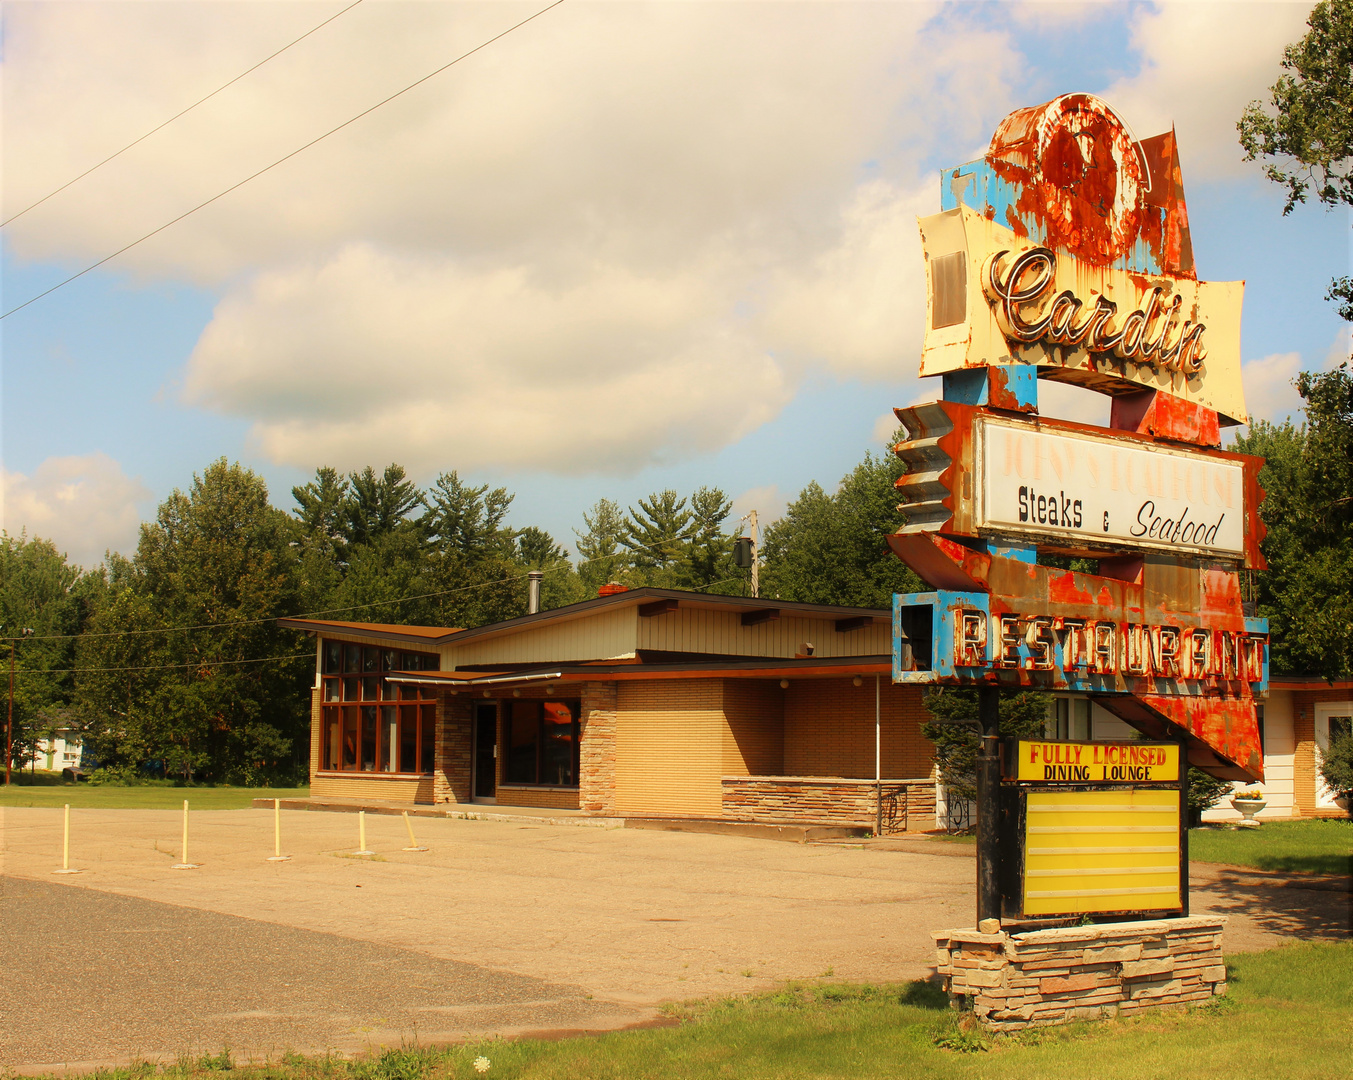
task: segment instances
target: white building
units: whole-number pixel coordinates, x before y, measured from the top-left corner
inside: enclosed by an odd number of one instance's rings
[[[82,735],[72,729],[59,729],[49,738],[39,741],[36,748],[35,768],[51,771],[60,771],[66,768],[80,766],[82,752]]]

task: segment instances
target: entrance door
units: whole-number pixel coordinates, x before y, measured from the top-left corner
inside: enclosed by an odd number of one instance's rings
[[[1316,807],[1321,808],[1335,808],[1334,794],[1325,784],[1319,772],[1319,766],[1332,738],[1348,733],[1353,725],[1353,702],[1327,702],[1315,704],[1314,732],[1316,745]]]
[[[493,801],[496,795],[497,733],[497,703],[480,703],[475,705],[473,799]]]

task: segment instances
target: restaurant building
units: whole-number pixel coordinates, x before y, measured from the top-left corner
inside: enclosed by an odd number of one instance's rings
[[[921,687],[891,682],[891,612],[646,588],[631,590],[470,630],[289,618],[280,623],[316,639],[310,754],[311,798],[435,804],[479,804],[577,811],[588,815],[873,826],[881,817],[884,831],[932,828],[963,817],[963,808],[948,806],[934,779]],[[1342,814],[1318,779],[1319,753],[1353,715],[1353,684],[1274,676],[1260,727],[1266,762],[1264,819]],[[1055,696],[1046,733],[1054,739],[1133,739],[1134,729],[1085,695]],[[1225,802],[1206,819],[1238,817]]]

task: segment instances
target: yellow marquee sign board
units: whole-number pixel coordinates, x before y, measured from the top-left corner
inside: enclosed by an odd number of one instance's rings
[[[1030,916],[1138,910],[1170,910],[1183,908],[1180,832],[1180,797],[1177,787],[1101,791],[1029,790],[1026,797],[1024,834],[1023,913]]]
[[[1178,745],[1137,743],[1038,741],[1019,740],[1017,744],[1017,769],[1008,771],[1017,781],[1051,783],[1178,783],[1180,775],[1180,749]]]

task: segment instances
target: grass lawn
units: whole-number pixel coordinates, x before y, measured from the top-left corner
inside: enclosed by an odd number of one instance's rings
[[[165,780],[133,785],[96,785],[84,782],[78,784],[60,783],[59,774],[37,774],[37,783],[30,784],[25,772],[25,782],[4,786],[0,775],[0,806],[31,807],[60,807],[68,802],[74,809],[179,809],[187,798],[193,808],[206,810],[250,808],[253,798],[308,798],[309,788],[267,788],[224,786],[178,786]]]
[[[1353,861],[1353,821],[1310,819],[1308,820],[1264,823],[1259,829],[1230,829],[1223,827],[1206,827],[1189,831],[1189,852],[1191,861],[1226,863],[1272,871],[1348,875]]]
[[[1330,1080],[1353,1075],[1353,945],[1317,943],[1237,956],[1231,963],[1231,994],[1204,1007],[1094,1024],[1083,1024],[994,1039],[961,1031],[940,992],[922,982],[889,986],[800,986],[765,995],[687,1005],[671,1010],[681,1026],[557,1041],[495,1041],[437,1049],[401,1048],[355,1062],[288,1054],[267,1067],[235,1066],[237,1080],[471,1080],[481,1075],[491,1080],[794,1080],[818,1078],[965,1080],[999,1076],[1004,1080],[1153,1080],[1166,1077],[1213,1080],[1260,1076],[1297,1080]],[[224,1053],[162,1070],[167,1077],[204,1077],[232,1067]],[[148,1066],[99,1072],[101,1080],[134,1080],[160,1071]],[[482,1075],[473,1068],[480,1055],[490,1063]]]

